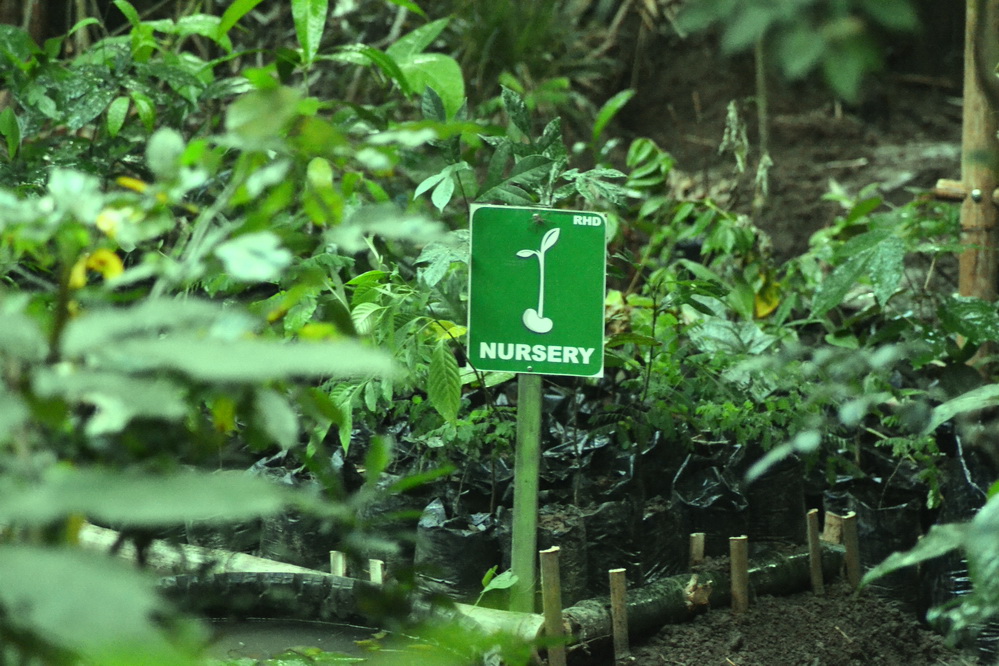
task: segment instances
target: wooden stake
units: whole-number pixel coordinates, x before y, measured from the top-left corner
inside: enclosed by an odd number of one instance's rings
[[[552,547],[539,552],[540,562],[542,598],[545,632],[547,638],[551,641],[547,649],[549,666],[566,666],[566,653],[564,641],[565,632],[562,615],[562,609],[559,562],[559,547]]]
[[[329,554],[330,556],[330,571],[331,575],[342,577],[346,577],[346,558],[343,552],[331,550]]]
[[[838,544],[842,543],[842,525],[843,517],[827,511],[825,515],[824,525],[821,539],[829,543]]]
[[[629,657],[630,651],[628,633],[628,625],[626,595],[627,582],[626,581],[626,569],[621,568],[608,571],[609,576],[611,611],[612,629],[615,660],[619,661]]]
[[[821,547],[819,539],[818,509],[812,509],[807,512],[806,518],[807,526],[807,536],[809,551],[810,576],[813,592],[818,595],[824,595],[824,584],[822,570]]]
[[[748,548],[748,537],[744,535],[729,538],[730,546],[730,560],[732,607],[733,613],[741,613],[747,611],[749,604]]]
[[[705,558],[704,554],[705,546],[705,533],[702,532],[690,533],[690,566],[692,567],[703,563]]]
[[[861,580],[861,570],[857,521],[856,513],[852,511],[842,518],[843,536],[843,543],[845,551],[844,559],[845,563],[847,580],[850,586],[856,590]]]
[[[369,579],[371,583],[378,585],[384,584],[385,580],[385,564],[383,560],[373,559],[369,559]]]

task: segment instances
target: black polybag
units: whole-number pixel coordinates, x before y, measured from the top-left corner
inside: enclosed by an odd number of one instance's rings
[[[500,567],[502,556],[496,534],[496,520],[492,515],[482,513],[450,517],[441,498],[435,498],[425,508],[417,526],[417,538],[414,560],[418,576],[425,586],[456,599],[474,601],[482,590],[482,580],[487,571],[494,566]]]
[[[685,533],[703,532],[705,536],[705,555],[710,556],[728,555],[729,550],[728,541],[730,537],[748,534],[749,520],[748,501],[739,484],[737,470],[742,453],[741,447],[725,444],[704,447],[704,453],[692,453],[687,456],[674,477],[673,486],[673,505],[681,510]]]

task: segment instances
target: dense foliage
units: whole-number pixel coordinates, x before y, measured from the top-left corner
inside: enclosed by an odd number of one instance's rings
[[[154,579],[73,546],[84,519],[147,534],[190,523],[223,524],[295,509],[341,529],[348,548],[367,538],[357,508],[378,493],[397,493],[450,473],[453,465],[510,457],[513,433],[509,405],[497,397],[510,377],[458,363],[464,330],[468,205],[475,201],[604,210],[610,214],[611,286],[607,295],[606,377],[560,383],[555,390],[602,396],[578,424],[608,435],[622,450],[640,450],[655,435],[688,449],[704,443],[751,446],[760,459],[750,478],[785,456],[800,455],[825,476],[864,475],[861,452],[873,446],[916,468],[936,504],[940,428],[953,417],[994,403],[996,395],[966,363],[982,345],[999,340],[999,319],[992,305],[933,288],[934,268],[956,250],[956,212],[944,205],[921,201],[890,210],[873,192],[833,192],[844,213],[800,258],[778,265],[752,220],[704,200],[681,200],[669,189],[673,158],[649,139],[612,139],[613,119],[634,93],[623,90],[598,106],[582,105],[570,79],[551,84],[549,63],[528,61],[536,43],[552,44],[554,57],[574,58],[563,24],[532,21],[527,45],[508,29],[524,18],[501,15],[506,3],[456,3],[454,17],[432,18],[410,0],[363,3],[341,13],[323,0],[295,0],[267,17],[293,34],[298,45],[263,45],[247,25],[267,4],[235,0],[219,15],[188,13],[172,18],[146,18],[125,0],[114,0],[128,25],[73,56],[64,54],[62,36],[38,44],[16,26],[0,26],[0,58],[8,95],[0,116],[0,640],[9,654],[100,663],[194,663],[204,638],[197,626],[175,617],[153,590]],[[260,457],[283,451],[321,482],[321,492],[294,490],[226,469],[245,452]],[[390,431],[417,452],[409,477],[379,486],[380,474],[393,466]],[[363,457],[367,481],[353,494],[336,474],[336,450]],[[587,118],[585,137],[567,148],[560,115]],[[465,81],[478,81],[480,100],[466,92]],[[378,29],[387,13],[396,20],[388,34]],[[735,46],[760,35],[743,27]],[[99,29],[86,19],[74,31]]]

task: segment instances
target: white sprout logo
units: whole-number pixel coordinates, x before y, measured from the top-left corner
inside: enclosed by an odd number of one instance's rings
[[[553,321],[549,318],[544,317],[545,254],[558,241],[560,229],[556,227],[550,230],[543,236],[539,250],[524,249],[517,252],[517,256],[522,258],[537,257],[539,265],[539,278],[538,301],[537,309],[529,308],[524,311],[522,318],[524,325],[534,333],[549,333],[553,327]]]

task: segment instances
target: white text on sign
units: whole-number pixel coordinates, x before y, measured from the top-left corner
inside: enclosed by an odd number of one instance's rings
[[[571,346],[547,345],[533,345],[517,343],[480,342],[479,357],[485,359],[492,359],[557,363],[578,364],[588,364],[595,348],[587,348]]]
[[[573,224],[583,226],[601,226],[602,222],[602,218],[597,215],[578,215],[573,215]]]

